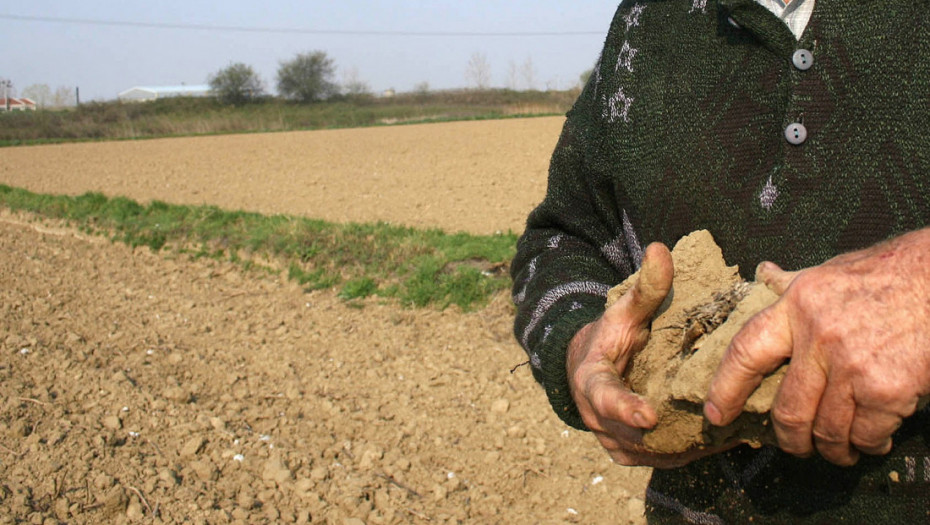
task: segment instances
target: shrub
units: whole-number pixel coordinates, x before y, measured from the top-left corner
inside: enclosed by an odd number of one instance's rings
[[[240,105],[251,101],[263,95],[263,89],[261,80],[251,67],[242,63],[234,63],[211,75],[209,79],[209,84],[214,95],[222,102],[227,104]]]
[[[328,57],[325,52],[318,51],[307,53],[299,54],[294,59],[281,63],[277,76],[277,86],[279,94],[288,99],[304,102],[312,102],[327,99],[338,93],[339,87],[332,81],[335,69],[333,60]]]

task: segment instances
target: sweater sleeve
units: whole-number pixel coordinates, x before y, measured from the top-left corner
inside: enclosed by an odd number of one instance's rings
[[[643,253],[626,212],[621,208],[614,182],[592,159],[592,148],[603,147],[602,139],[591,138],[594,121],[602,118],[603,110],[597,95],[600,63],[568,116],[550,163],[547,193],[545,199],[529,216],[526,229],[519,241],[511,270],[514,283],[513,299],[516,306],[515,335],[529,357],[534,376],[544,389],[554,410],[564,422],[580,430],[585,428],[570,394],[565,364],[568,343],[582,327],[596,319],[603,311],[607,291],[635,271]]]

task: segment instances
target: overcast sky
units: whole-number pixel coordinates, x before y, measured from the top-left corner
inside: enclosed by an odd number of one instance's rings
[[[426,81],[433,90],[468,86],[465,71],[471,55],[482,52],[491,68],[491,86],[507,87],[511,62],[521,67],[529,58],[535,69],[536,88],[567,88],[577,83],[580,74],[594,65],[619,0],[593,0],[586,2],[543,0],[490,1],[416,0],[245,1],[165,0],[154,2],[103,0],[84,2],[47,1],[7,2],[0,9],[0,78],[11,80],[18,93],[31,84],[47,84],[53,90],[60,86],[80,87],[82,100],[115,98],[120,91],[139,85],[204,84],[212,73],[235,61],[252,65],[272,93],[279,63],[306,51],[323,50],[335,61],[339,83],[353,70],[375,93],[390,88],[405,92]]]

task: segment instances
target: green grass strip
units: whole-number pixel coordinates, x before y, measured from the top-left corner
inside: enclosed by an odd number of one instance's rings
[[[357,223],[339,224],[299,217],[280,215],[269,216],[243,211],[227,211],[214,206],[184,206],[155,201],[145,205],[123,197],[109,198],[100,193],[88,193],[78,196],[39,194],[0,184],[0,206],[64,221],[84,231],[104,235],[134,247],[146,246],[154,251],[167,250],[189,251],[193,246],[193,255],[225,258],[251,268],[264,256],[285,263],[289,277],[308,289],[339,288],[341,297],[350,300],[374,295],[397,298],[406,306],[445,308],[453,303],[467,311],[484,305],[490,296],[511,285],[506,270],[514,254],[516,237],[513,233],[485,236],[462,233],[449,234],[437,229],[422,230],[383,223],[363,224]]]

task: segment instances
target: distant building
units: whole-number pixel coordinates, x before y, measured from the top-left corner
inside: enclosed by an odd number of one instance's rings
[[[181,96],[188,97],[204,97],[210,95],[210,85],[180,85],[178,86],[139,86],[128,89],[118,94],[119,101],[152,101],[160,98],[177,97]]]
[[[0,98],[0,111],[23,111],[30,110],[34,111],[38,108],[36,102],[28,98],[14,98],[10,97],[9,99],[5,98]]]

